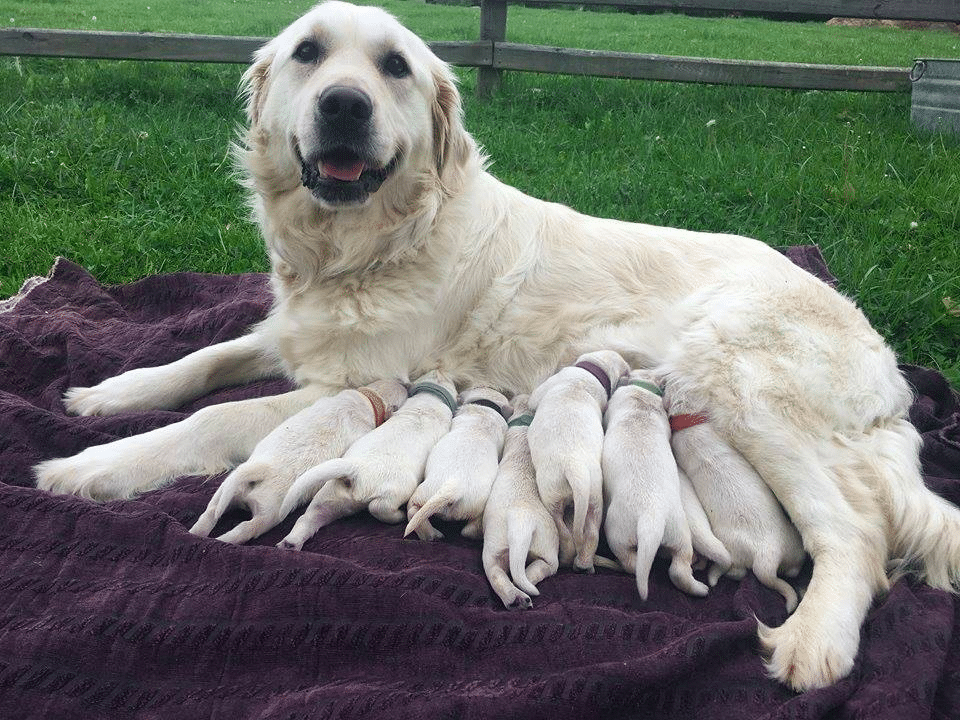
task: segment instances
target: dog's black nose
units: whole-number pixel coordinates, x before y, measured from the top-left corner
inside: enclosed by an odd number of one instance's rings
[[[362,124],[369,120],[373,112],[372,102],[369,96],[361,90],[350,87],[337,85],[329,87],[322,92],[319,99],[319,108],[320,116],[327,122],[335,125],[348,126]]]

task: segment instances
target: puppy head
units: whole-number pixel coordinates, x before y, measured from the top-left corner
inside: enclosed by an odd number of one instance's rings
[[[407,388],[403,383],[397,380],[378,380],[367,385],[367,387],[378,395],[383,402],[389,414],[391,414],[399,408],[407,398]]]
[[[603,350],[586,353],[578,357],[576,362],[590,362],[601,368],[607,375],[610,380],[611,388],[615,388],[618,384],[620,380],[630,372],[630,368],[624,359],[618,352],[611,350]]]
[[[506,397],[500,392],[488,387],[474,387],[463,391],[460,396],[459,401],[461,405],[469,403],[476,400],[485,400],[494,404],[500,408],[500,413],[506,421],[511,416],[513,409]]]
[[[462,126],[460,103],[452,72],[421,40],[383,10],[328,0],[309,11],[256,53],[254,63],[244,76],[243,87],[253,143],[260,137],[270,153],[282,156],[274,161],[275,169],[303,185],[314,201],[327,211],[363,207],[384,195],[386,204],[397,204],[424,183],[424,176],[456,184],[455,168],[465,163],[475,147]]]
[[[454,398],[458,397],[455,385],[449,375],[439,370],[432,370],[420,376],[413,384],[415,386],[421,383],[427,382],[436,384],[444,388]]]

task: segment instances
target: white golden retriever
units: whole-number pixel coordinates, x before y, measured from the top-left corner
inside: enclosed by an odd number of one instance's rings
[[[185,473],[220,472],[242,461],[271,429],[318,398],[383,378],[415,376],[439,367],[463,385],[486,385],[524,393],[585,350],[619,348],[633,367],[651,366],[693,405],[710,408],[715,429],[755,467],[794,521],[815,564],[808,591],[794,614],[780,627],[759,629],[770,673],[798,690],[828,685],[850,672],[858,651],[860,625],[874,597],[889,586],[884,562],[893,557],[937,587],[949,588],[960,579],[960,510],[925,489],[918,466],[919,435],[905,418],[912,396],[892,353],[855,305],[758,240],[597,219],[527,196],[484,172],[484,157],[461,123],[461,104],[452,73],[421,40],[382,10],[330,1],[312,9],[260,49],[244,78],[250,127],[238,155],[246,174],[251,202],[271,257],[274,305],[269,317],[241,339],[214,345],[163,367],[138,369],[67,394],[68,411],[96,415],[174,406],[218,387],[286,372],[300,388],[284,395],[207,407],[180,423],[39,465],[38,487],[100,498],[131,496]]]

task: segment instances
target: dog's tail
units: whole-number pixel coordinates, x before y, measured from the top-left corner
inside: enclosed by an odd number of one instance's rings
[[[509,563],[510,573],[515,585],[528,594],[536,596],[540,593],[526,574],[526,562],[533,539],[535,528],[534,520],[529,513],[511,511],[507,514],[506,523],[506,532],[509,551]]]
[[[403,532],[405,537],[416,531],[435,514],[441,510],[449,508],[457,501],[454,485],[445,483],[413,514]]]
[[[280,519],[284,518],[297,507],[308,502],[325,483],[340,478],[348,478],[355,480],[359,470],[355,461],[343,458],[335,458],[317,465],[298,476],[286,494],[280,509]]]
[[[564,469],[564,475],[572,491],[574,513],[571,530],[575,547],[578,553],[582,550],[584,544],[587,515],[590,503],[591,479],[590,471],[586,464],[581,462],[568,462]]]
[[[649,575],[657,552],[664,539],[667,517],[667,508],[655,504],[638,517],[636,527],[637,545],[636,550],[635,571],[636,585],[641,599],[646,600],[648,596]]]
[[[859,467],[875,477],[893,534],[891,553],[898,558],[898,566],[892,571],[895,577],[908,572],[917,575],[931,586],[950,591],[960,590],[960,509],[925,486],[920,469],[918,453],[922,440],[915,428],[905,419],[899,419],[884,427],[875,428],[862,437],[843,443],[857,453]]]

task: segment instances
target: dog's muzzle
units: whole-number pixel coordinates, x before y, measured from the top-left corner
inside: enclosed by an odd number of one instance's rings
[[[368,197],[379,189],[395,168],[398,162],[397,155],[384,167],[372,167],[354,152],[344,148],[339,148],[330,153],[319,156],[313,155],[309,161],[305,159],[297,152],[301,165],[301,183],[319,199],[334,205],[362,204]]]
[[[373,103],[365,92],[356,88],[340,85],[328,87],[318,99],[314,114],[319,140],[318,146],[304,157],[298,141],[294,140],[294,149],[301,166],[301,182],[319,199],[331,205],[363,204],[370,195],[377,191],[397,165],[399,154],[395,154],[388,164],[382,165],[375,159],[371,146],[371,121],[373,114]]]

